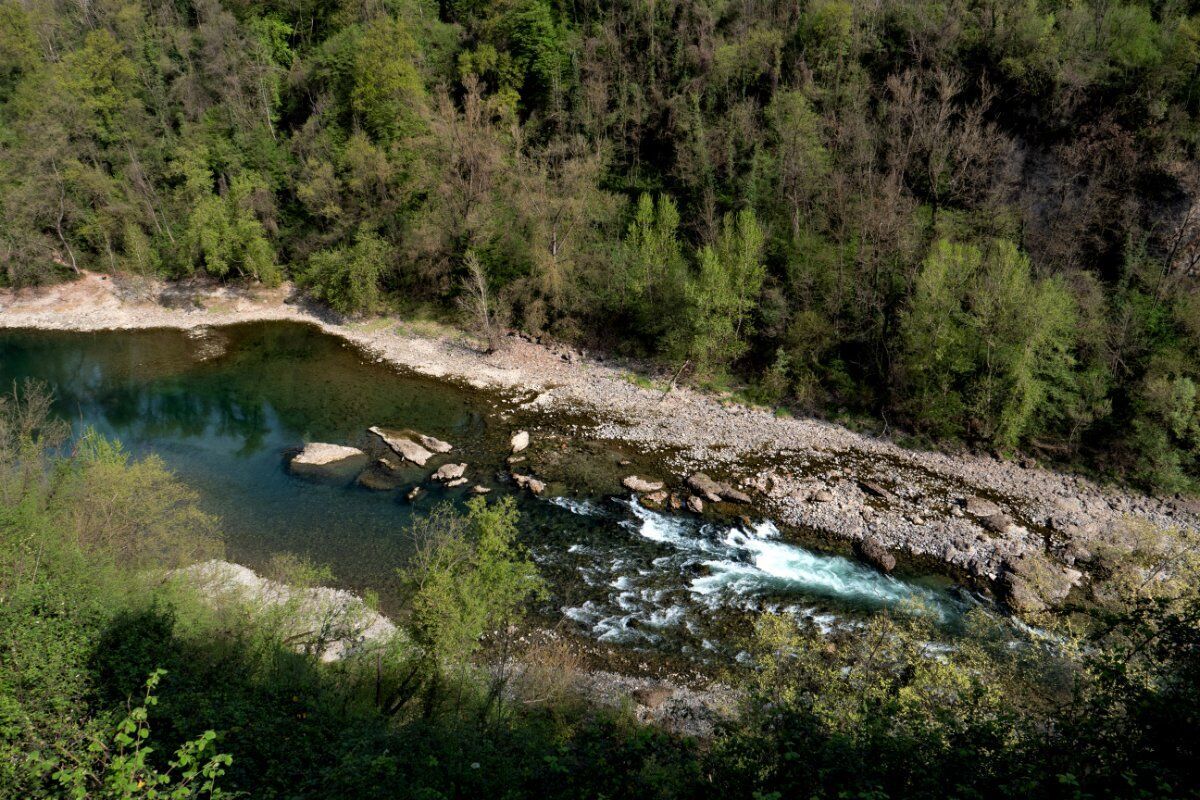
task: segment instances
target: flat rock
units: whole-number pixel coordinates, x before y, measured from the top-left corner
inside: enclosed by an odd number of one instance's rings
[[[319,472],[330,468],[348,466],[352,461],[366,460],[366,455],[361,449],[342,445],[318,442],[305,445],[301,452],[292,458],[290,465],[294,470],[300,471]]]
[[[659,492],[664,488],[664,484],[660,481],[654,481],[641,478],[635,475],[631,475],[622,480],[622,484],[625,488],[638,493],[648,493]]]
[[[867,480],[859,480],[858,485],[867,494],[880,499],[892,499],[894,494],[879,484],[875,482]]]
[[[466,478],[460,478],[453,479],[446,482],[446,487],[452,488],[464,485],[468,482]]]
[[[519,453],[527,448],[530,442],[530,434],[526,431],[522,430],[514,433],[510,439],[510,446],[513,454]]]
[[[470,490],[472,494],[479,495],[484,495],[490,493],[492,490],[488,487],[480,485],[474,485]]]
[[[394,451],[403,458],[419,466],[424,466],[433,454],[403,431],[396,431],[373,426],[368,431],[378,436]]]
[[[434,453],[444,454],[453,450],[453,445],[438,438],[419,433],[415,435],[421,445]]]
[[[462,479],[468,465],[465,463],[457,464],[445,464],[438,468],[433,475],[433,479],[444,482],[452,481]]]

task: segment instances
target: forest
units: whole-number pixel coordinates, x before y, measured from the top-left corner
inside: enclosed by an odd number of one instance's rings
[[[455,312],[483,291],[488,323],[643,359],[701,386],[737,389],[754,402],[905,435],[915,441],[1025,454],[1170,493],[1191,491],[1200,477],[1200,294],[1200,176],[1195,163],[1200,103],[1200,9],[1195,3],[1031,0],[677,0],[596,2],[556,0],[76,0],[2,0],[0,21],[0,283],[16,287],[65,280],[84,269],[179,278],[202,274],[229,281],[293,282],[340,313]]]

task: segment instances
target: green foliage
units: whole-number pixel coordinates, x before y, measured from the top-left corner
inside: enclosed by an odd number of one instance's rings
[[[314,295],[342,313],[358,313],[376,311],[381,303],[380,281],[389,268],[394,256],[388,243],[376,234],[360,230],[352,247],[320,251],[311,255],[308,269],[301,278],[302,282]]]
[[[233,759],[227,754],[210,754],[216,734],[208,730],[198,738],[182,744],[164,770],[160,771],[149,762],[154,751],[147,741],[151,734],[148,709],[158,703],[154,692],[166,671],[158,669],[146,681],[146,692],[141,705],[132,709],[118,724],[110,739],[95,738],[86,749],[95,762],[64,767],[54,772],[53,778],[70,798],[81,800],[89,798],[145,798],[149,800],[187,800],[191,798],[223,798],[229,796],[215,785]]]
[[[689,307],[690,339],[686,352],[702,373],[724,370],[745,352],[747,339],[752,333],[751,314],[756,305],[765,275],[765,267],[762,261],[764,234],[751,209],[724,217],[717,246],[706,246],[698,253],[699,273],[685,288]]]
[[[420,131],[425,95],[423,83],[413,61],[419,51],[404,22],[384,16],[377,18],[367,25],[357,45],[353,71],[353,87],[350,94],[351,106],[367,130],[384,141],[413,135]]]
[[[976,246],[941,240],[935,243],[918,276],[910,308],[901,321],[905,348],[902,362],[912,399],[911,413],[925,425],[943,434],[980,436],[990,442],[1009,447],[1016,446],[1044,420],[1050,386],[1070,386],[1075,315],[1072,299],[1056,281],[1037,281],[1031,274],[1029,261],[1008,241],[994,241],[983,251]]]
[[[445,506],[414,525],[415,556],[400,574],[410,600],[412,638],[426,662],[438,671],[445,665],[461,664],[477,649],[484,632],[516,623],[526,601],[545,592],[535,568],[516,543],[518,511],[511,496],[489,505],[479,496],[468,502],[468,513],[464,518]]]

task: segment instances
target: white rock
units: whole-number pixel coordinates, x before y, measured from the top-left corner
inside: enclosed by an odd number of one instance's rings
[[[348,461],[352,459],[365,458],[365,453],[360,449],[348,446],[319,442],[307,444],[291,461],[291,467],[299,469],[313,469],[325,467]]]
[[[530,434],[526,431],[522,430],[517,432],[511,437],[510,442],[511,449],[514,454],[523,451],[529,446],[530,440]]]
[[[468,465],[465,462],[460,464],[444,464],[434,473],[433,478],[444,482],[458,480],[464,475]]]

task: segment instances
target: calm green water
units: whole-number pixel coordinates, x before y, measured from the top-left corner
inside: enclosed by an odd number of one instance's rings
[[[290,323],[255,323],[212,330],[200,336],[169,330],[87,334],[0,330],[0,387],[28,377],[47,382],[55,393],[58,414],[122,441],[134,454],[158,453],[183,480],[200,492],[203,508],[221,518],[230,559],[258,568],[280,551],[300,554],[331,566],[340,586],[377,589],[388,607],[395,569],[406,555],[408,522],[440,501],[462,502],[465,492],[430,486],[416,504],[405,501],[407,487],[423,482],[441,460],[467,461],[474,481],[512,492],[501,478],[512,424],[499,418],[513,408],[504,398],[402,373],[309,326]],[[881,607],[918,600],[948,619],[958,613],[962,603],[932,582],[887,578],[845,558],[817,553],[785,539],[767,522],[735,527],[649,512],[624,498],[584,497],[566,487],[564,496],[538,500],[522,493],[523,537],[553,585],[554,595],[543,611],[572,620],[585,633],[609,641],[698,652],[722,649],[721,632],[730,619],[766,608],[788,610],[823,625],[852,620]],[[424,469],[412,468],[396,491],[375,492],[356,485],[353,475],[326,481],[298,477],[285,469],[288,452],[309,440],[379,447],[368,426],[413,428],[454,443],[455,452]]]

